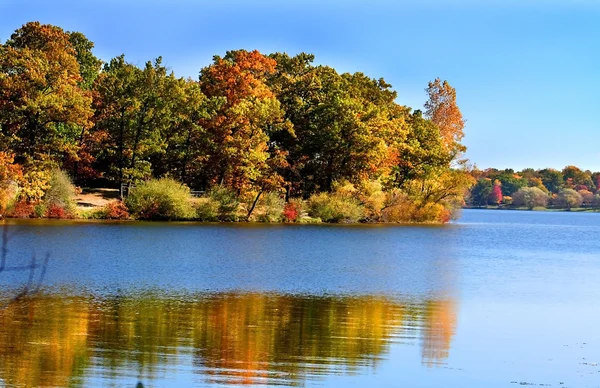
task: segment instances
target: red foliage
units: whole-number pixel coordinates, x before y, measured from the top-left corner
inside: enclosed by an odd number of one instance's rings
[[[20,201],[15,204],[14,209],[9,213],[9,217],[16,218],[33,218],[35,215],[34,204],[26,201]]]
[[[121,201],[114,201],[116,202],[111,202],[106,205],[104,211],[105,209],[105,219],[114,219],[118,220],[127,219],[130,217],[128,210],[124,203]]]
[[[296,204],[287,202],[283,210],[282,215],[285,221],[288,222],[295,222],[297,219],[299,215],[299,210]]]
[[[499,204],[502,202],[503,198],[502,191],[500,185],[494,185],[492,192],[490,195],[490,202],[491,202],[495,204]]]
[[[71,218],[71,215],[62,207],[56,204],[50,204],[47,209],[46,212],[46,217],[56,219],[64,219]]]

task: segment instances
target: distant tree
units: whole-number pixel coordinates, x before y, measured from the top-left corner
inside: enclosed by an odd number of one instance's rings
[[[600,194],[595,194],[592,201],[592,207],[594,210],[598,210],[600,207]]]
[[[581,195],[582,199],[582,205],[587,206],[591,206],[594,198],[594,194],[588,190],[584,189],[576,191]]]
[[[498,205],[502,202],[503,198],[503,195],[501,185],[499,181],[495,181],[492,191],[489,197],[489,201],[491,204]]]
[[[476,184],[472,187],[471,193],[470,202],[472,206],[480,206],[482,207],[487,205],[488,201],[493,189],[491,179],[483,178],[478,180]]]
[[[521,188],[527,186],[527,180],[522,178],[520,175],[514,173],[513,169],[507,169],[498,175],[497,179],[501,182],[502,194],[506,196],[510,196]]]
[[[563,169],[562,173],[564,182],[568,182],[567,181],[571,183],[574,188],[579,185],[583,185],[589,188],[593,188],[594,184],[591,177],[591,173],[582,171],[582,170],[575,166],[568,166]]]
[[[563,177],[561,172],[553,169],[544,169],[539,172],[543,185],[552,193],[558,193],[563,186],[564,186],[564,182]]]
[[[545,192],[540,189],[536,187],[524,187],[515,192],[512,197],[513,205],[518,206],[524,206],[531,210],[536,207],[546,207],[548,202],[548,196]]]
[[[557,206],[571,210],[571,208],[581,206],[583,199],[579,193],[572,189],[564,189],[559,192],[555,202]]]

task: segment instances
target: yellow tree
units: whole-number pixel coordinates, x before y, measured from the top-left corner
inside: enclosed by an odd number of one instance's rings
[[[465,124],[464,120],[456,102],[456,91],[446,80],[442,81],[437,77],[433,82],[429,82],[428,87],[425,89],[429,98],[425,105],[425,117],[430,120],[439,127],[444,144],[447,148],[458,153],[465,151],[465,147],[459,143],[464,135],[463,131]]]

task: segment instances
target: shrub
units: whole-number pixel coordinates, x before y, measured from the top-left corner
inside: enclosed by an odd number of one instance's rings
[[[188,187],[170,178],[162,178],[160,179],[153,179],[143,182],[132,189],[126,200],[126,205],[130,212],[138,218],[148,220],[176,220],[189,219],[194,217],[195,213],[190,201],[190,191]]]
[[[220,186],[212,188],[209,194],[209,198],[218,203],[218,219],[222,221],[237,221],[239,217],[238,218],[238,214],[239,200],[235,192],[227,188]]]
[[[421,204],[415,201],[406,194],[396,190],[388,194],[387,206],[382,213],[382,219],[384,222],[401,223],[410,223],[414,222],[431,223],[445,223],[453,219],[454,215],[453,211],[447,207],[449,204],[437,203],[429,203]]]
[[[46,217],[51,218],[58,219],[62,219],[71,218],[71,214],[63,207],[56,203],[50,203],[47,208],[46,211]]]
[[[63,171],[57,169],[50,172],[49,187],[45,193],[43,198],[48,208],[48,214],[58,215],[60,212],[55,208],[62,208],[66,216],[73,213],[75,206],[74,198],[75,194],[75,188],[67,174]],[[65,218],[63,217],[51,217],[54,218]]]
[[[282,217],[285,222],[295,222],[298,218],[300,214],[300,210],[295,202],[289,202],[285,204],[282,214]]]
[[[101,212],[104,219],[108,219],[119,220],[129,219],[130,217],[128,210],[125,204],[121,201],[113,201],[105,205]]]
[[[562,189],[554,201],[555,205],[565,208],[569,210],[574,207],[581,206],[583,199],[579,193],[572,189]]]
[[[546,207],[549,199],[547,194],[540,189],[536,187],[523,187],[513,194],[512,199],[513,205],[518,206],[525,206],[531,210],[537,207]]]
[[[9,216],[15,218],[30,218],[35,217],[35,204],[22,199],[21,201],[15,203],[13,207],[8,213]]]
[[[206,198],[200,198],[195,201],[196,214],[196,218],[200,221],[204,221],[208,222],[217,221],[219,214],[219,208],[220,204],[215,199],[204,197]]]
[[[274,192],[267,192],[262,195],[259,201],[259,206],[260,210],[258,220],[262,222],[276,222],[280,221],[282,217],[282,213],[284,209],[284,200],[278,193]]]
[[[364,207],[354,198],[335,193],[332,194],[324,193],[312,195],[308,201],[309,209],[309,213],[311,217],[319,218],[325,222],[356,222],[364,217]]]
[[[362,183],[359,189],[358,197],[360,201],[364,206],[365,210],[365,217],[371,220],[376,221],[380,219],[382,215],[382,209],[384,208],[386,199],[386,194],[383,190],[381,182],[374,180],[376,181],[366,181]]]

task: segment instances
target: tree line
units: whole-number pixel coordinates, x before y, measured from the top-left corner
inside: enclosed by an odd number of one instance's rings
[[[449,211],[461,203],[472,178],[465,169],[463,137],[464,120],[456,103],[456,90],[446,81],[436,79],[428,84],[424,110],[414,110],[397,102],[398,94],[383,78],[373,79],[360,72],[339,74],[333,67],[314,64],[314,55],[303,53],[293,56],[283,53],[263,54],[257,51],[235,50],[213,58],[212,63],[200,70],[198,80],[178,77],[164,66],[160,57],[140,67],[130,63],[123,54],[104,63],[92,53],[94,45],[83,33],[66,31],[56,26],[30,22],[15,31],[8,40],[0,44],[0,192],[13,184],[13,201],[37,202],[43,199],[50,171],[59,168],[67,172],[78,186],[111,187],[163,177],[174,179],[195,190],[208,191],[216,187],[228,189],[241,198],[258,199],[263,193],[277,192],[287,200],[332,192],[338,187],[352,185],[356,197],[364,196],[375,183],[386,198],[380,210],[394,207],[400,202],[409,203],[413,210],[436,207],[434,219],[446,218]]]
[[[470,173],[477,182],[471,189],[465,203],[471,206],[482,207],[490,205],[501,206],[526,207],[532,209],[536,207],[551,207],[568,209],[582,207],[600,208],[600,172],[585,171],[575,166],[570,165],[561,170],[549,168],[535,170],[530,167],[517,172],[512,169],[499,170],[494,168],[483,170],[475,168]]]

